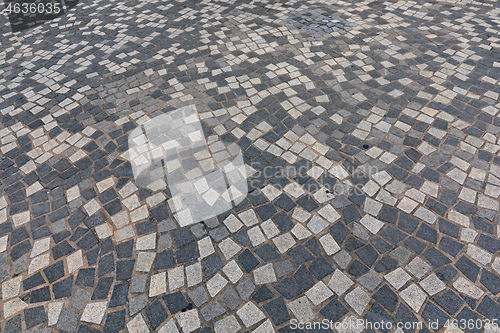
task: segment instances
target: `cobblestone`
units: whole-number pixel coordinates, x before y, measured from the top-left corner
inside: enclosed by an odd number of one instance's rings
[[[450,0],[414,1],[306,2],[139,2],[131,4],[98,0],[92,3],[66,1],[63,15],[28,26],[9,15],[0,17],[2,40],[0,51],[0,280],[3,305],[0,331],[135,332],[289,332],[292,318],[304,321],[327,319],[342,323],[360,318],[376,321],[423,321],[423,331],[437,330],[430,324],[437,319],[496,319],[499,310],[500,272],[499,256],[500,110],[499,10],[496,1]],[[242,153],[249,193],[223,212],[191,222],[174,210],[177,193],[171,180],[203,172],[194,165],[204,158],[203,171],[222,159],[229,142]],[[191,107],[199,118],[200,132],[181,137],[180,127],[161,130],[184,144],[188,140],[204,138],[208,148],[180,161],[161,160],[168,177],[148,183],[134,171],[131,144],[139,130],[149,130],[157,117],[177,117]],[[207,181],[190,181],[182,185],[202,193],[208,206],[239,196],[240,186],[218,194],[218,188],[235,179],[229,176],[212,188]],[[174,142],[150,141],[151,155],[174,148]],[[196,207],[190,196],[187,207]],[[206,207],[193,208],[199,215]]]

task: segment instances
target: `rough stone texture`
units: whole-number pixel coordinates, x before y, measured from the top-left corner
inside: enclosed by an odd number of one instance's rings
[[[58,18],[46,16],[29,29],[13,17],[1,16],[0,79],[0,276],[2,307],[1,332],[58,330],[72,332],[227,332],[231,331],[286,332],[291,319],[347,321],[356,318],[392,321],[424,320],[424,326],[437,319],[495,319],[500,309],[499,205],[500,181],[500,73],[498,4],[491,0],[374,1],[236,2],[95,2],[65,1],[66,13]],[[161,114],[173,114],[186,105],[195,105],[214,158],[222,142],[235,142],[246,160],[250,192],[241,203],[220,215],[186,227],[176,219],[168,204],[173,192],[160,182],[145,189],[131,170],[127,154],[130,133]],[[188,158],[179,166],[186,175],[194,163]],[[207,192],[208,201],[215,199],[213,192]]]

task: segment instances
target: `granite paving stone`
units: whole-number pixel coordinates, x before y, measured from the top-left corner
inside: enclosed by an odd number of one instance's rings
[[[89,2],[65,1],[58,15],[11,13],[0,17],[0,113],[0,283],[3,306],[0,332],[159,332],[164,333],[293,332],[292,320],[347,323],[361,318],[374,322],[422,322],[421,332],[456,330],[442,327],[447,319],[470,321],[496,319],[500,310],[500,228],[500,72],[499,9],[496,0],[364,1],[240,2],[228,1],[180,2],[176,1],[123,3],[114,0]],[[339,328],[338,332],[362,332]]]

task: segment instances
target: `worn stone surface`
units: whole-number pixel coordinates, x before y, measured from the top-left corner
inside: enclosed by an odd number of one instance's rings
[[[98,0],[91,3],[67,1],[64,15],[22,30],[12,17],[1,16],[0,81],[0,277],[2,308],[1,331],[134,332],[288,332],[291,319],[347,322],[355,319],[407,321],[420,320],[430,330],[435,319],[497,319],[500,307],[499,209],[500,171],[500,72],[498,2],[487,0],[272,2],[124,2]],[[126,152],[131,132],[157,116],[194,104],[215,159],[221,142],[234,142],[241,150],[247,167],[249,191],[245,199],[227,212],[188,226],[175,219],[168,202],[173,192],[160,182],[145,188],[133,174]],[[193,163],[188,159],[177,166],[187,175]],[[208,203],[216,199],[215,191],[206,192]],[[167,170],[177,162],[167,161]]]

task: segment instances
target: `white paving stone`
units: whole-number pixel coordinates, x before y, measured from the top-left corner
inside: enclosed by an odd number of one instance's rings
[[[437,277],[435,273],[432,273],[418,284],[431,296],[445,289],[446,285]]]
[[[259,285],[260,284],[265,284],[270,283],[278,281],[277,280],[272,262],[254,270],[254,276],[255,284]]]
[[[357,287],[352,291],[345,296],[345,300],[355,311],[358,315],[361,315],[364,311],[370,300],[370,296],[360,287]]]
[[[227,238],[218,244],[218,245],[226,260],[229,260],[234,256],[241,251],[242,247],[229,238]]]
[[[184,286],[184,266],[179,266],[175,268],[168,271],[168,281],[169,291],[173,291]]]
[[[89,303],[86,305],[82,315],[81,318],[82,321],[93,323],[99,325],[100,325],[105,314],[107,309],[107,301],[103,302],[99,302]]]
[[[397,268],[397,269],[385,275],[384,277],[394,288],[398,290],[403,286],[405,285],[407,281],[411,279],[411,276],[407,273],[401,268]]]
[[[236,313],[243,323],[247,328],[252,326],[256,324],[266,318],[266,317],[262,311],[252,302],[249,302],[239,309]]]
[[[214,328],[215,329],[215,333],[223,333],[238,332],[241,330],[241,326],[238,322],[234,315],[232,315],[219,321],[215,323]]]
[[[288,303],[287,305],[299,322],[309,322],[313,320],[316,316],[315,312],[314,312],[309,300],[305,295],[293,301]]]
[[[408,287],[400,292],[399,296],[417,313],[418,313],[423,304],[427,298],[425,293],[417,285],[413,283]]]
[[[366,214],[360,221],[361,224],[366,228],[373,234],[377,234],[380,229],[384,226],[384,223],[380,221],[372,216],[368,214]]]
[[[419,279],[423,277],[426,273],[432,269],[432,267],[419,257],[415,257],[405,268],[405,269]]]
[[[341,248],[331,235],[331,234],[328,233],[320,238],[319,241],[322,246],[324,249],[327,255],[332,255],[338,252]]]
[[[167,292],[166,279],[166,272],[162,272],[151,276],[149,293],[149,297],[153,297]]]
[[[139,314],[127,323],[127,328],[129,332],[130,333],[146,333],[150,332],[144,319],[142,315],[140,314]]]
[[[216,275],[209,280],[208,281],[206,285],[210,296],[215,297],[227,284],[229,282],[218,273]]]
[[[274,244],[277,248],[280,253],[282,254],[286,252],[296,244],[296,242],[289,232],[282,235],[277,237],[276,237],[272,240]]]
[[[466,279],[462,277],[459,277],[453,284],[457,291],[475,299],[479,299],[484,293],[481,289]]]
[[[233,284],[234,284],[241,279],[240,278],[243,276],[243,272],[238,265],[235,260],[232,260],[226,264],[223,268],[223,271],[225,274]]]
[[[194,331],[198,329],[201,325],[199,318],[198,311],[195,309],[194,309],[184,312],[180,312],[176,314],[176,319],[179,325],[184,333],[189,333]]]
[[[314,305],[318,305],[320,304],[332,296],[333,296],[333,293],[321,280],[308,290],[305,294]]]
[[[346,276],[343,272],[338,269],[333,273],[333,274],[328,284],[328,287],[332,290],[339,296],[340,296],[350,288],[354,283],[351,279]]]

